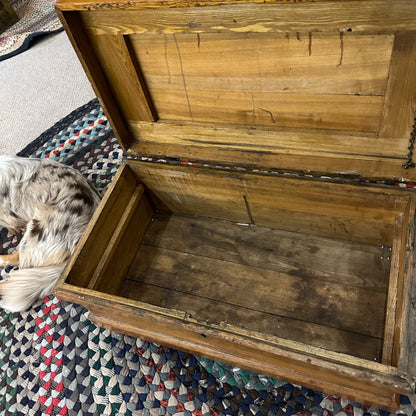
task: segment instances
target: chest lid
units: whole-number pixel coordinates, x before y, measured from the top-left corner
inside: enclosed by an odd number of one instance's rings
[[[62,20],[124,151],[131,156],[152,156],[244,167],[379,179],[416,181],[416,171],[413,164],[413,145],[415,137],[416,85],[416,3],[412,0],[269,1],[207,0],[151,0],[115,1],[61,0],[56,4]]]

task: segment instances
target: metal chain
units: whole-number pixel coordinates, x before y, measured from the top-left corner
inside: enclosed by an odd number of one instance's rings
[[[410,167],[414,167],[416,166],[414,162],[413,161],[413,156],[414,148],[416,137],[416,116],[414,119],[414,123],[412,127],[412,131],[409,143],[408,151],[409,150],[407,157],[407,161],[402,165],[406,170]]]

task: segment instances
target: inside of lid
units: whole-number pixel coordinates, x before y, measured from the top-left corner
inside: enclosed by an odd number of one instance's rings
[[[88,36],[89,51],[84,53],[84,57],[93,50],[102,73],[93,77],[124,149],[133,154],[154,155],[220,162],[237,165],[260,165],[264,167],[392,178],[410,174],[401,167],[411,156],[408,149],[413,120],[413,94],[415,80],[411,74],[416,61],[416,37],[413,32],[402,32],[341,30],[335,26],[322,31],[284,29],[274,30],[264,29],[262,21],[267,18],[267,11],[260,6],[243,28],[238,24],[248,5],[236,5],[227,7],[202,7],[189,10],[180,9],[89,11],[81,14]],[[222,20],[224,9],[237,27],[224,26]]]
[[[144,35],[136,34],[129,37],[134,53],[134,57],[139,63],[158,117],[164,120],[181,120],[191,122],[205,122],[245,126],[307,128],[363,132],[375,135],[379,130],[386,89],[394,37],[390,35],[376,36],[346,36],[342,33],[323,37],[315,34],[298,32],[289,34],[231,33],[226,36],[222,33],[202,34],[156,34]]]

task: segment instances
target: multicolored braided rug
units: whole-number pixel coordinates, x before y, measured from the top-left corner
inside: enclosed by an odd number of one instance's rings
[[[7,59],[20,53],[28,49],[33,39],[39,36],[58,32],[64,30],[58,17],[54,7],[56,0],[9,0],[10,5],[16,13],[19,19],[14,25],[0,35],[0,61]]]
[[[368,416],[372,415],[389,416],[387,412],[281,381],[269,378],[141,340],[96,327],[88,318],[88,311],[81,306],[61,301],[51,296],[40,301],[30,310],[22,314],[10,314],[0,311],[0,412],[1,416],[18,415],[122,416],[129,415],[267,415]],[[21,152],[21,156],[51,158],[75,167],[92,180],[100,191],[105,191],[122,160],[123,154],[97,101],[93,100],[59,122]],[[398,414],[416,416],[416,396],[402,398],[402,404]],[[0,252],[9,253],[18,243],[18,239],[2,230]]]

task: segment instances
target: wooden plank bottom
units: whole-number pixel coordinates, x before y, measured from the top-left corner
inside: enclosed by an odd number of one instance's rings
[[[347,241],[342,241],[261,227],[239,225],[234,223],[184,215],[159,214],[152,221],[145,235],[140,249],[128,273],[119,295],[154,305],[185,312],[198,321],[219,325],[223,322],[250,330],[376,361],[381,360],[387,291],[390,263],[382,258],[382,249],[377,246]]]

